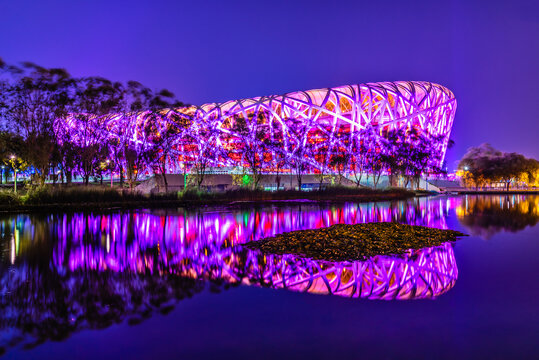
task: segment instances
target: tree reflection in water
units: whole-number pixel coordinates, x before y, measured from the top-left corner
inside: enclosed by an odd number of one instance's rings
[[[517,232],[522,230],[529,226],[533,228],[539,221],[539,196],[535,195],[524,195],[514,194],[512,195],[485,195],[465,196],[456,210],[457,216],[460,223],[474,235],[487,239],[502,231]]]
[[[4,346],[11,347],[22,341],[27,346],[34,346],[46,340],[61,340],[82,329],[99,329],[127,320],[129,324],[135,324],[157,312],[168,313],[180,299],[192,296],[208,287],[216,291],[243,284],[314,293],[374,299],[408,299],[437,297],[455,285],[458,273],[451,244],[411,251],[401,256],[377,256],[366,261],[336,262],[315,261],[290,255],[268,256],[242,248],[241,244],[288,231],[328,226],[338,223],[355,223],[377,221],[392,221],[446,228],[445,219],[450,208],[456,205],[454,197],[379,204],[348,204],[337,206],[306,205],[281,207],[273,206],[247,210],[219,208],[201,211],[155,212],[133,211],[126,212],[31,215],[17,215],[0,219],[0,229],[2,257],[0,263],[0,326],[4,335]]]

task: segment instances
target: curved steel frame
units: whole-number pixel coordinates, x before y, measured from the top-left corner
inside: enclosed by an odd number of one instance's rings
[[[151,117],[146,113],[127,115],[109,115],[100,119],[106,133],[92,141],[103,141],[104,137],[118,140],[107,142],[125,146],[126,142],[142,147],[152,142],[147,133],[149,124],[154,133],[161,134],[167,126],[175,126],[172,170],[177,170],[179,164],[189,163],[202,156],[209,158],[211,166],[246,166],[246,148],[251,142],[262,164],[262,171],[270,172],[285,168],[287,163],[300,161],[315,171],[326,168],[333,154],[344,151],[353,154],[352,147],[361,140],[363,130],[372,126],[377,137],[389,130],[414,128],[433,137],[441,139],[434,147],[441,165],[445,154],[456,109],[456,100],[452,92],[443,86],[424,81],[400,81],[363,84],[297,92],[188,107],[163,110],[161,116]],[[91,145],[75,114],[60,121],[56,129],[69,133],[70,139],[84,146]],[[244,131],[240,133],[237,126],[239,118],[244,119]],[[354,166],[353,155],[348,166]]]

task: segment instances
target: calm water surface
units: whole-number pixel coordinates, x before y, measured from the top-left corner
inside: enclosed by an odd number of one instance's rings
[[[158,358],[244,358],[249,359],[278,358],[409,358],[413,359],[496,358],[539,358],[539,280],[539,196],[491,196],[433,197],[397,202],[330,205],[311,203],[270,205],[250,208],[241,207],[165,210],[114,211],[95,213],[0,215],[0,353],[6,358],[75,358],[81,359]],[[288,231],[323,227],[339,223],[358,223],[377,221],[390,221],[458,230],[472,235],[454,243],[411,251],[401,256],[378,256],[361,262],[323,262],[292,256],[267,256],[242,248],[244,243]]]

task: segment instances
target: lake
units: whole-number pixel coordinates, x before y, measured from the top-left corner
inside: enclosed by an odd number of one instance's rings
[[[530,195],[470,195],[425,197],[393,202],[325,204],[313,202],[269,202],[261,206],[247,203],[191,209],[140,210],[68,213],[0,215],[0,354],[7,358],[145,359],[149,358],[246,359],[350,358],[471,359],[539,358],[539,309],[539,260],[539,196]],[[406,223],[461,231],[471,236],[450,243],[391,256],[377,256],[364,261],[332,262],[313,260],[291,255],[266,255],[243,248],[242,244],[289,231],[325,227],[340,223],[382,222]]]

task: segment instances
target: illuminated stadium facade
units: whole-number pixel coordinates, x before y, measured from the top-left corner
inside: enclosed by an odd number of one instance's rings
[[[86,137],[75,115],[61,121],[57,129],[68,134],[71,141],[87,146],[93,141],[98,141],[122,147],[130,146],[143,149],[152,145],[164,133],[172,134],[167,141],[172,144],[167,159],[168,172],[178,172],[202,160],[206,161],[209,168],[221,168],[248,167],[249,163],[257,162],[262,173],[290,172],[298,163],[309,173],[332,171],[332,160],[340,154],[347,154],[343,169],[354,169],[360,155],[358,148],[367,146],[376,151],[377,141],[393,130],[409,131],[413,129],[436,140],[432,151],[436,153],[437,165],[441,165],[446,151],[457,105],[453,93],[443,86],[427,82],[400,81],[361,84],[298,92],[173,109],[163,110],[159,116],[150,116],[146,113],[107,116],[99,118],[104,134],[92,140]],[[117,152],[113,145],[111,153]]]

